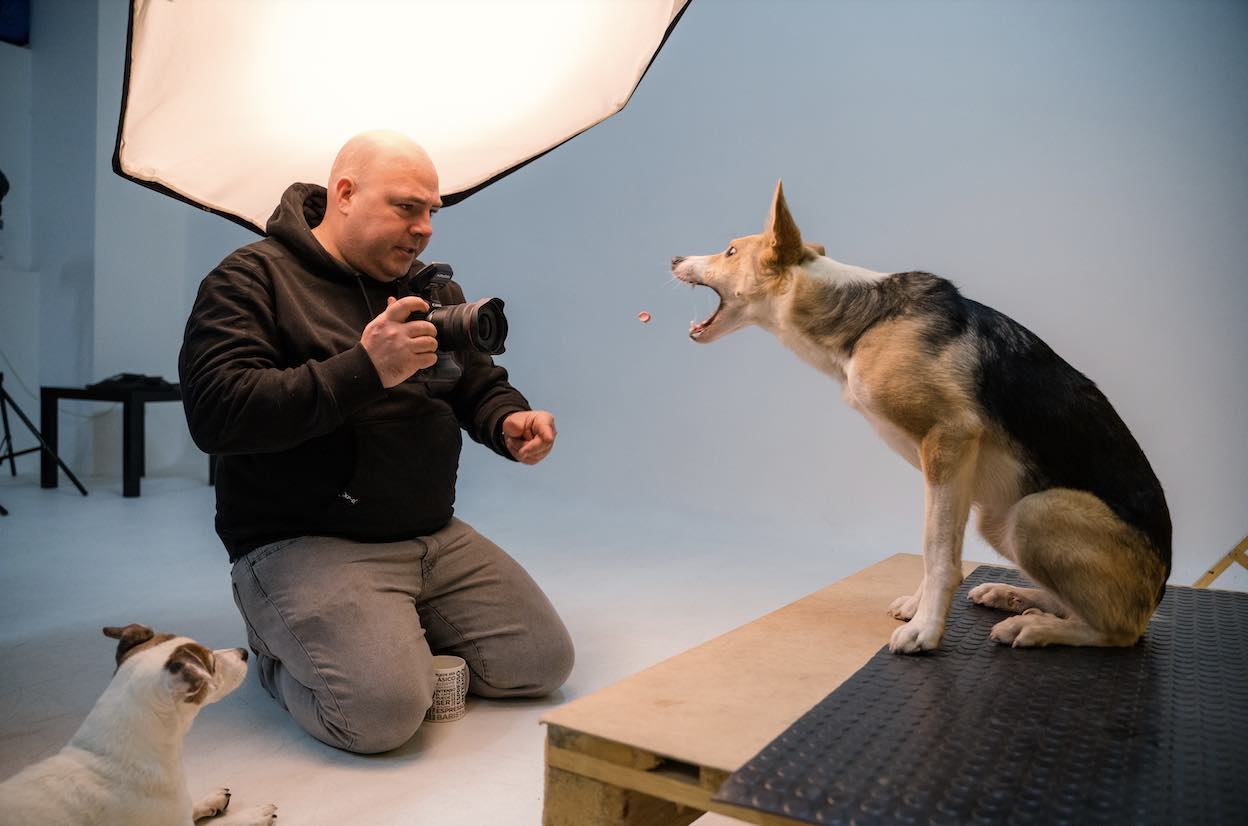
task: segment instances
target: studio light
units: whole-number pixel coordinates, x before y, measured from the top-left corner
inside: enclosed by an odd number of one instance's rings
[[[132,0],[123,102],[113,166],[120,175],[260,230],[286,187],[295,180],[322,184],[337,149],[358,131],[382,128],[406,133],[425,146],[438,168],[444,203],[452,204],[615,113],[625,105],[689,0],[143,0]]]

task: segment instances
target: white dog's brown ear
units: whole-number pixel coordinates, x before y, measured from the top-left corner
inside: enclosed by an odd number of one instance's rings
[[[800,263],[805,253],[799,230],[787,207],[782,188],[782,181],[778,181],[764,235],[764,242],[768,249],[765,255],[772,259],[770,263],[778,267],[783,267]]]
[[[187,643],[178,647],[170,656],[165,665],[165,670],[169,673],[172,689],[177,699],[194,703],[201,702],[210,682],[212,668],[210,651],[195,643]]]
[[[826,250],[824,245],[815,243],[805,242],[805,247],[819,256],[826,256]]]
[[[119,640],[116,653],[116,661],[119,666],[132,649],[154,638],[154,632],[149,628],[140,624],[133,623],[123,627],[103,627],[103,634],[107,637]]]

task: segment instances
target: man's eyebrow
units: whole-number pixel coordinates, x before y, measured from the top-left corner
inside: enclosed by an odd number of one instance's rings
[[[443,204],[440,198],[432,202],[427,200],[422,197],[414,195],[401,196],[396,197],[396,202],[409,202],[424,205],[428,205],[431,209],[436,210],[441,208]]]

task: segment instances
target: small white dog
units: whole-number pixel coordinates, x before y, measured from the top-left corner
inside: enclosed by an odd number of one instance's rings
[[[230,791],[222,787],[192,807],[183,769],[182,742],[198,711],[239,687],[246,673],[247,650],[234,648],[210,651],[189,638],[157,633],[133,623],[123,628],[104,628],[104,635],[118,640],[116,675],[70,742],[57,754],[27,768],[0,784],[0,823],[26,826],[108,824],[131,826],[166,826],[187,824],[223,813],[230,802]],[[231,813],[214,824],[242,826],[267,826],[276,822],[276,806],[269,804]]]

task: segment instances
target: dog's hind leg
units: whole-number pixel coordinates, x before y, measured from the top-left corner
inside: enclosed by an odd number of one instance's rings
[[[1011,617],[996,624],[991,631],[991,638],[998,642],[1016,647],[1041,647],[1054,644],[1078,646],[1103,646],[1124,644],[1108,641],[1107,636],[1077,617],[1063,618],[1032,607],[1019,616]]]
[[[197,821],[217,816],[223,813],[228,806],[231,796],[230,790],[225,787],[220,787],[204,798],[195,803],[192,816],[193,820]]]
[[[925,479],[925,511],[923,552],[924,580],[916,593],[913,616],[907,624],[895,629],[890,640],[890,650],[896,653],[914,653],[938,648],[954,592],[962,580],[961,560],[963,537],[971,506],[972,486],[981,431],[976,420],[942,423],[935,426],[923,437],[920,448],[921,466]],[[904,596],[900,601],[902,608],[909,607]]]
[[[967,599],[978,604],[1017,614],[1021,614],[1031,609],[1037,609],[1048,614],[1064,617],[1068,616],[1068,609],[1056,598],[1045,590],[1037,588],[1026,588],[1000,583],[983,583],[970,590]]]
[[[1140,638],[1152,614],[1165,577],[1162,561],[1141,533],[1120,520],[1103,501],[1090,493],[1065,489],[1051,489],[1024,497],[1012,507],[1010,517],[1013,558],[1030,578],[1055,597],[1067,609],[1065,618],[1032,610],[997,624],[992,631],[993,638],[1019,647],[1058,644],[1093,646],[1131,646]]]
[[[1033,608],[1062,617],[1068,616],[1069,611],[1054,595],[1040,588],[1027,588],[1000,583],[983,583],[970,590],[967,597],[971,602],[997,609],[1019,614]],[[1015,562],[1012,538],[1013,528],[1011,507],[985,507],[981,505],[978,516],[978,531],[1000,555]]]

